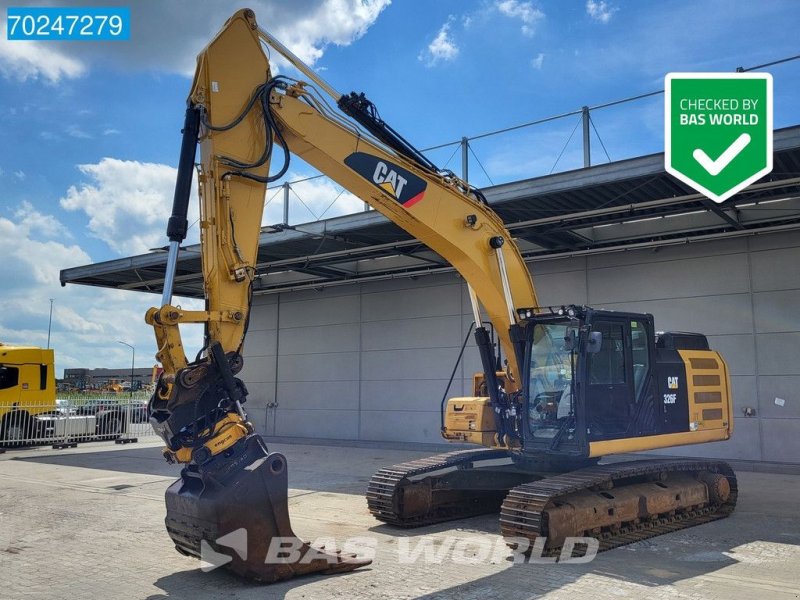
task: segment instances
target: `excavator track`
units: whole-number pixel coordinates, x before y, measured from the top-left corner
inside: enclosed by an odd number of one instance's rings
[[[560,556],[565,537],[589,536],[598,540],[600,552],[666,533],[691,527],[726,517],[735,509],[738,491],[736,477],[729,465],[721,461],[691,459],[687,460],[647,460],[622,462],[585,468],[521,485],[511,490],[502,504],[500,519],[501,532],[512,547],[522,538],[529,540],[529,550],[538,537],[547,538],[543,549],[543,556]],[[647,495],[648,486],[660,486],[654,493],[665,494],[671,480],[678,493],[673,496],[676,500],[681,493],[680,483],[694,481],[710,481],[707,501],[678,508],[664,504],[663,499],[653,500],[654,510]],[[634,486],[646,491],[633,502],[650,513],[627,520],[623,515],[617,523],[607,524],[611,509],[605,509],[615,496],[624,496],[627,488],[629,497]],[[564,505],[571,512],[568,519],[562,518]],[[556,513],[561,524],[550,523]],[[588,520],[596,519],[594,527],[586,525]],[[592,493],[598,501],[592,507]],[[584,514],[576,516],[579,509]],[[581,544],[575,548],[580,552]]]
[[[413,483],[411,478],[447,469],[471,470],[476,462],[510,458],[508,450],[483,448],[453,451],[395,465],[382,469],[373,475],[369,482],[366,495],[369,509],[372,515],[379,520],[392,525],[408,528],[422,526],[486,513],[497,512],[504,496],[512,485],[492,493],[473,493],[461,491],[457,500],[438,504],[427,496],[425,511],[415,508],[420,505],[419,493],[411,492]]]

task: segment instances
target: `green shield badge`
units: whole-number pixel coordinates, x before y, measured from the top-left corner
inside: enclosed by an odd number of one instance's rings
[[[773,135],[772,78],[769,73],[669,73],[665,79],[665,168],[668,173],[717,202],[722,202],[770,172],[773,167]]]

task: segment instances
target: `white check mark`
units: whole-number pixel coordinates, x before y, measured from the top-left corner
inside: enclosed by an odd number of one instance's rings
[[[750,142],[751,138],[749,134],[743,133],[715,160],[710,159],[706,152],[698,148],[693,151],[693,156],[698,163],[708,172],[713,176],[717,175],[729,165],[743,150]]]

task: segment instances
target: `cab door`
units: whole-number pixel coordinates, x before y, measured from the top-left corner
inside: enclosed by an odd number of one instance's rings
[[[591,330],[602,334],[602,341],[599,351],[587,354],[587,398],[586,402],[588,435],[590,440],[616,439],[625,436],[636,412],[636,404],[634,393],[631,345],[631,328],[630,321],[626,319],[615,319],[604,316],[592,323]]]

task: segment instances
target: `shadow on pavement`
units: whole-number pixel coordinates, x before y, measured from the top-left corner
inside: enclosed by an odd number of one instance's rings
[[[219,569],[205,574],[199,569],[183,571],[162,577],[155,581],[153,585],[165,592],[148,595],[144,600],[167,600],[213,598],[259,599],[282,599],[291,591],[324,580],[334,581],[340,578],[347,578],[347,589],[358,593],[352,593],[353,597],[368,597],[367,590],[358,590],[358,583],[353,578],[368,577],[371,569],[367,567],[354,572],[336,575],[309,575],[271,584],[260,584],[247,581],[224,569]],[[318,597],[310,589],[308,594],[301,593],[301,597],[314,598]],[[379,593],[369,597],[382,597]],[[349,597],[344,592],[339,597]]]
[[[364,495],[370,476],[384,464],[379,451],[360,450],[364,454],[356,461],[347,461],[347,448],[328,448],[286,445],[270,445],[270,451],[280,451],[287,457],[289,473],[289,488],[297,489],[358,495]],[[181,466],[167,464],[162,455],[160,446],[138,447],[130,445],[103,449],[96,452],[69,452],[43,455],[33,452],[18,451],[10,460],[127,473],[179,478]]]
[[[83,468],[115,471],[140,474],[177,477],[179,470],[176,466],[167,464],[162,456],[160,447],[135,447],[130,445],[119,449],[107,449],[95,452],[66,452],[62,454],[36,455],[25,456],[23,455],[15,456],[10,460]]]
[[[782,517],[777,521],[769,515],[752,515],[744,511],[728,518],[685,530],[656,537],[599,554],[593,561],[585,564],[513,564],[509,558],[509,568],[497,573],[418,597],[427,600],[444,599],[482,598],[489,589],[492,597],[501,597],[505,600],[527,600],[580,582],[580,588],[562,591],[577,595],[590,591],[598,598],[628,595],[632,589],[615,587],[615,581],[641,586],[641,598],[656,593],[655,589],[698,577],[708,576],[693,585],[724,588],[727,584],[725,575],[713,576],[718,571],[741,562],[755,564],[762,560],[760,554],[765,542],[797,545],[800,540],[800,524]],[[704,587],[704,592],[698,589],[691,592],[716,597],[710,589]],[[661,593],[679,593],[675,590],[662,590]]]
[[[406,537],[411,538],[446,533],[457,537],[462,533],[482,533],[499,534],[499,512],[424,526],[413,528],[402,528],[378,522],[373,526],[369,528],[369,532],[390,536],[394,538]]]

